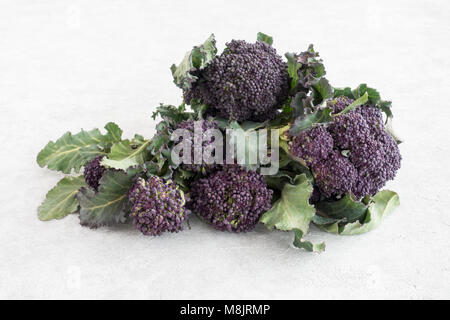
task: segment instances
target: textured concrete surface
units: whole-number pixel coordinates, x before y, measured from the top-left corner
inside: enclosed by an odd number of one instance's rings
[[[450,298],[449,138],[450,109],[448,105],[450,38],[450,1],[229,1],[99,1],[27,1],[1,0],[0,8],[0,298],[352,298]],[[379,89],[383,96],[394,101],[395,130],[406,142],[400,146],[404,160],[396,181],[387,185],[400,194],[401,207],[376,230],[363,236],[338,237],[312,229],[309,240],[326,240],[327,250],[322,254],[312,254],[290,247],[292,234],[267,231],[262,225],[253,233],[238,235],[217,232],[192,218],[192,230],[148,239],[127,226],[92,230],[80,227],[74,215],[60,221],[39,222],[35,210],[62,175],[37,167],[35,155],[51,139],[56,139],[66,131],[102,127],[108,121],[116,121],[128,136],[138,133],[151,137],[154,127],[150,115],[159,102],[178,104],[182,94],[172,83],[169,66],[181,59],[185,51],[214,32],[222,49],[227,40],[238,38],[253,41],[258,30],[271,34],[280,53],[303,50],[313,42],[326,63],[329,78],[335,86],[355,86],[364,81]]]

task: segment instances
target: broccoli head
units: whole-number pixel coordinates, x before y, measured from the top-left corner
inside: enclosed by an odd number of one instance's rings
[[[146,180],[139,178],[129,194],[129,200],[132,206],[130,213],[130,217],[132,217],[134,226],[145,235],[159,235],[163,232],[177,232],[183,230],[183,223],[187,217],[188,213],[184,207],[184,199],[183,194],[172,181],[165,181],[155,175]]]
[[[243,168],[237,165],[227,165],[221,170],[211,174],[206,177],[193,182],[191,186],[191,208],[202,218],[211,224],[214,228],[222,231],[237,232],[242,232],[251,231],[257,224],[262,213],[263,213],[271,208],[272,190],[268,189],[264,177],[255,171],[247,171]]]
[[[394,139],[385,129],[381,109],[370,105],[362,105],[344,114],[336,115],[330,124],[320,124],[301,132],[290,141],[290,153],[295,156],[304,160],[306,164],[310,167],[315,179],[316,184],[321,194],[326,198],[336,197],[351,192],[358,198],[374,194],[382,188],[388,180],[392,180],[400,167],[401,157],[397,143]],[[334,114],[339,113],[355,100],[344,97],[338,97],[329,104]]]
[[[195,100],[208,105],[208,114],[238,121],[250,120],[257,121],[264,121],[275,117],[280,107],[287,97],[288,93],[288,78],[287,65],[277,53],[275,49],[264,42],[258,41],[252,44],[241,40],[232,40],[226,47],[222,54],[214,58],[205,69],[198,71],[198,80],[188,89],[184,90],[184,99],[188,104]]]
[[[301,131],[298,135],[294,137],[290,143],[290,153],[296,157],[303,160],[307,165],[311,165],[316,163],[328,157],[328,156],[333,149],[333,139],[324,126],[318,126],[309,130]]]
[[[103,158],[103,156],[98,156],[89,162],[86,166],[84,170],[84,176],[86,184],[91,188],[97,192],[100,184],[100,180],[106,170],[106,168],[101,165],[101,162]]]

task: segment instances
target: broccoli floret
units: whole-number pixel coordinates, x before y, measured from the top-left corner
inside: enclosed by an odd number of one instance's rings
[[[182,223],[186,220],[188,213],[184,207],[184,198],[182,193],[174,183],[170,181],[166,182],[157,176],[152,176],[147,181],[139,177],[129,195],[129,200],[132,206],[129,216],[133,218],[133,225],[145,235],[159,235],[163,232],[178,232],[184,229]]]
[[[388,180],[392,180],[400,167],[401,157],[397,143],[391,135],[385,131],[381,109],[368,105],[362,105],[344,114],[335,116],[332,122],[328,125],[323,125],[305,130],[292,139],[290,146],[291,154],[305,160],[306,164],[312,169],[316,184],[322,196],[326,198],[337,197],[351,191],[358,199],[368,195],[372,195],[379,191]],[[335,115],[343,110],[355,100],[344,97],[339,97],[328,104]]]
[[[270,45],[259,41],[253,44],[238,40],[232,40],[226,47],[222,54],[213,59],[205,69],[199,71],[198,79],[191,88],[184,91],[184,98],[187,103],[196,100],[208,106],[208,115],[217,116],[240,121],[248,120],[259,121],[264,121],[275,117],[281,104],[286,100],[288,93],[288,80],[287,65]]]
[[[326,158],[333,149],[333,139],[329,133],[324,126],[319,126],[311,129],[300,132],[300,134],[292,139],[289,146],[291,154],[304,161],[307,165],[311,165],[316,163]]]
[[[349,159],[348,159],[335,150],[330,153],[327,158],[312,165],[312,171],[315,178],[315,182],[321,193],[326,198],[328,198],[352,191],[353,185],[357,177],[358,172]]]
[[[106,170],[106,168],[101,165],[101,162],[103,158],[103,156],[98,156],[89,162],[86,166],[84,170],[84,176],[86,184],[94,190],[97,191],[99,187],[101,178]]]
[[[189,131],[192,144],[191,164],[187,164],[183,163],[182,168],[188,171],[199,173],[205,175],[217,169],[219,165],[214,163],[210,164],[203,163],[201,164],[194,164],[194,131],[195,121],[191,119],[180,122],[177,126],[177,129],[185,129]],[[215,138],[213,136],[209,137],[207,136],[206,131],[210,129],[219,129],[218,125],[216,121],[208,120],[202,120],[202,151],[209,145],[213,143]],[[182,137],[180,137],[179,142],[182,141]]]
[[[224,166],[222,170],[211,174],[205,178],[194,181],[191,187],[191,208],[202,218],[211,224],[217,230],[233,232],[242,232],[251,231],[257,224],[262,213],[270,209],[273,190],[268,189],[264,177],[255,171],[248,171],[237,165]]]

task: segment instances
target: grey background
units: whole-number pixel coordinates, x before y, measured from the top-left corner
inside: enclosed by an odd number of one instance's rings
[[[446,1],[163,1],[19,1],[1,0],[0,9],[0,298],[357,298],[450,298],[449,187],[449,110],[450,2]],[[38,167],[34,159],[41,148],[67,131],[103,127],[109,120],[118,123],[129,138],[136,132],[150,138],[156,125],[149,117],[159,102],[178,104],[182,94],[172,83],[169,65],[179,61],[190,47],[203,41],[211,32],[215,33],[220,49],[232,38],[253,41],[258,30],[273,35],[278,53],[304,50],[313,42],[326,63],[329,80],[336,86],[355,86],[364,81],[380,90],[384,98],[393,100],[395,130],[406,142],[400,146],[404,159],[396,180],[387,186],[400,194],[401,207],[374,232],[356,237],[338,237],[312,229],[308,239],[326,242],[327,248],[324,254],[311,254],[291,247],[292,234],[282,232],[270,232],[260,225],[255,232],[239,235],[217,232],[193,218],[191,230],[155,238],[145,237],[128,226],[91,230],[80,227],[76,216],[44,223],[37,219],[36,210],[48,191],[63,175]]]

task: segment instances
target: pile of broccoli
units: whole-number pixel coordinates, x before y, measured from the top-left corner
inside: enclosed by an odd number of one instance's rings
[[[214,35],[188,52],[180,63],[171,67],[174,83],[181,89],[182,103],[178,106],[160,105],[152,117],[162,119],[156,126],[156,133],[150,140],[136,134],[132,139],[122,139],[122,130],[114,123],[106,124],[106,134],[97,129],[76,134],[67,133],[55,142],[51,141],[38,155],[38,164],[67,174],[85,169],[82,175],[65,177],[49,193],[38,211],[42,220],[59,219],[71,213],[78,213],[81,224],[92,228],[119,223],[131,222],[143,235],[157,236],[167,232],[181,232],[192,213],[217,230],[237,233],[252,231],[260,221],[270,229],[294,231],[294,246],[312,251],[322,251],[325,245],[310,243],[303,238],[312,223],[327,231],[339,234],[356,234],[366,232],[378,226],[382,219],[399,204],[398,196],[394,191],[382,190],[388,180],[393,180],[401,166],[400,141],[391,130],[392,113],[390,101],[382,101],[378,91],[363,84],[355,89],[333,87],[327,79],[324,64],[311,44],[306,51],[286,54],[284,59],[276,53],[271,36],[259,33],[255,43],[238,40],[229,41],[222,53],[218,53]],[[279,168],[276,174],[263,175],[266,164],[259,162],[255,165],[237,160],[233,163],[206,161],[204,157],[195,163],[197,152],[213,146],[216,138],[209,133],[212,128],[224,134],[236,128],[249,135],[260,128],[279,133]],[[173,152],[180,142],[193,146],[189,154],[178,154],[182,159],[189,158],[189,163],[176,163]],[[225,161],[228,144],[219,147]],[[203,139],[200,145],[193,141],[196,132]],[[245,145],[245,152],[261,147]],[[183,137],[173,137],[180,130],[185,133]],[[215,148],[210,157],[221,156]]]

